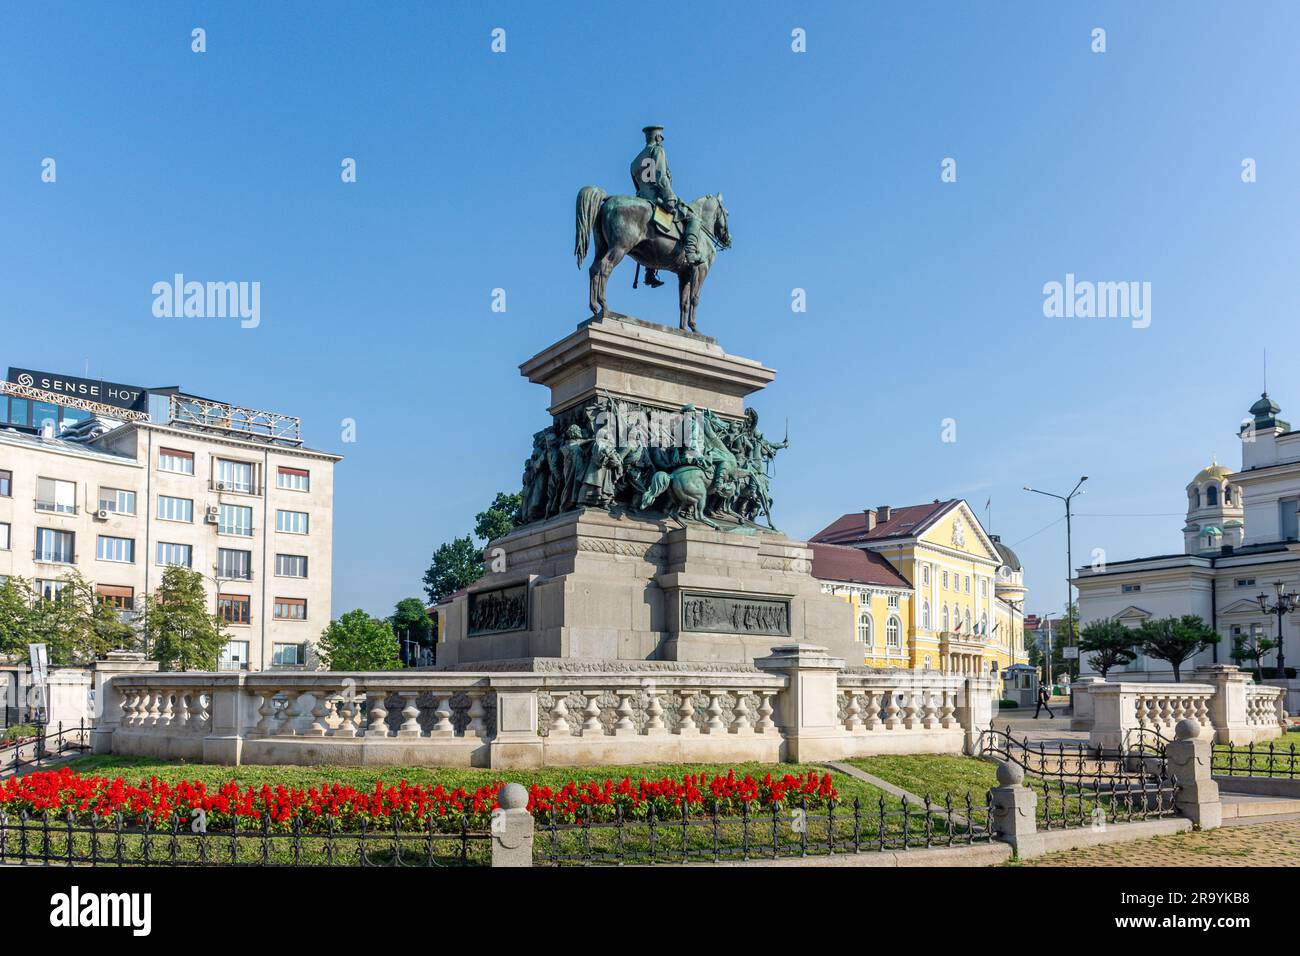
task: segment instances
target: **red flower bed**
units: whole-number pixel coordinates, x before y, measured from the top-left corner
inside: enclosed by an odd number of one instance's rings
[[[470,792],[460,787],[449,790],[440,785],[413,785],[402,779],[395,786],[378,780],[368,792],[335,782],[307,788],[226,783],[214,790],[198,780],[168,783],[154,777],[132,784],[120,777],[82,776],[68,767],[11,778],[0,784],[0,811],[13,821],[23,810],[35,817],[46,811],[53,820],[63,820],[69,812],[79,821],[110,818],[119,813],[132,825],[148,820],[155,826],[168,826],[176,813],[187,823],[202,809],[210,830],[229,830],[237,817],[241,828],[268,826],[277,831],[289,831],[297,820],[305,831],[323,832],[332,822],[337,831],[356,830],[362,825],[391,827],[395,819],[403,828],[486,829],[503,783],[499,780]],[[553,810],[559,822],[613,819],[620,809],[630,819],[645,819],[652,806],[657,816],[679,816],[684,812],[710,812],[716,801],[719,813],[738,815],[747,804],[751,812],[804,802],[818,808],[838,795],[828,774],[742,776],[733,770],[724,775],[687,775],[681,779],[569,782],[559,789],[538,785],[530,787],[529,810],[543,822],[549,822]]]

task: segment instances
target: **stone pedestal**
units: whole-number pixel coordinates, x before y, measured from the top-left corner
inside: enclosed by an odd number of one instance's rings
[[[778,645],[799,642],[825,646],[836,656],[853,659],[862,653],[855,645],[851,605],[823,592],[810,573],[812,555],[807,545],[770,531],[720,532],[693,523],[682,529],[669,521],[645,521],[587,508],[521,528],[491,545],[501,549],[504,570],[485,575],[466,593],[442,608],[439,667],[542,657],[618,660],[716,661],[749,664]],[[468,602],[521,587],[528,594],[525,626],[495,633],[470,633]]]
[[[489,544],[487,554],[491,571],[448,605],[440,607],[439,668],[542,658],[727,662],[747,665],[779,644],[812,643],[828,648],[833,655],[860,660],[850,604],[823,592],[811,573],[811,549],[775,531],[718,517],[717,529],[693,520],[660,519],[636,509],[640,502],[624,488],[609,507],[585,507],[534,521]],[[549,409],[558,430],[585,422],[595,403],[623,403],[642,411],[681,416],[687,405],[737,423],[745,414],[745,397],[772,382],[776,372],[754,360],[728,354],[712,338],[617,315],[582,322],[575,331],[519,366],[527,379],[551,389]],[[675,466],[656,461],[661,476]],[[604,501],[600,494],[577,500]]]

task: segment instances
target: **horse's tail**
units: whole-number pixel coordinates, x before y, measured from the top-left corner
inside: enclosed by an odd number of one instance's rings
[[[608,195],[598,186],[583,186],[577,194],[575,222],[575,256],[580,269],[587,253],[589,239],[593,233],[599,209]]]
[[[656,471],[652,477],[646,490],[642,495],[640,502],[640,508],[644,510],[649,508],[669,486],[670,480],[669,473],[662,471]]]

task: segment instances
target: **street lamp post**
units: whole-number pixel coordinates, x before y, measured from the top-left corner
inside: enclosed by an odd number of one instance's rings
[[[1072,578],[1073,572],[1071,522],[1071,502],[1074,497],[1084,493],[1080,487],[1089,479],[1086,475],[1080,477],[1072,491],[1067,495],[1061,495],[1025,486],[1024,490],[1055,498],[1064,502],[1067,527],[1067,575],[1066,579],[1067,587],[1067,642],[1075,633],[1074,604]],[[1049,672],[1051,664],[1049,657]]]
[[[1277,616],[1277,668],[1279,677],[1285,677],[1285,667],[1283,621],[1284,616],[1295,611],[1300,604],[1300,595],[1294,592],[1288,592],[1284,583],[1280,580],[1274,582],[1276,596],[1271,605],[1267,593],[1262,592],[1256,597],[1262,612]]]

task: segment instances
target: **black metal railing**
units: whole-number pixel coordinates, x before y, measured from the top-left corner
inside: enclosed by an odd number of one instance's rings
[[[1244,777],[1267,777],[1291,779],[1300,779],[1300,755],[1294,743],[1279,747],[1272,741],[1266,745],[1253,744],[1242,746],[1235,746],[1231,744],[1213,746],[1211,763],[1213,775]]]
[[[82,719],[76,726],[65,728],[61,721],[52,730],[46,725],[36,725],[36,732],[33,736],[20,738],[10,743],[0,745],[0,775],[19,771],[26,767],[37,766],[90,750],[90,729]]]
[[[305,830],[299,816],[288,829],[273,827],[267,815],[258,823],[240,825],[238,817],[232,817],[229,829],[211,830],[199,824],[200,818],[173,814],[160,825],[147,818],[130,824],[122,813],[78,820],[72,812],[60,817],[45,813],[30,816],[25,810],[15,816],[0,812],[0,865],[139,866],[303,866],[434,867],[490,865],[490,832],[469,829],[464,820],[457,831],[439,830],[431,815],[422,826],[403,827],[395,817],[391,826],[341,830],[329,819],[324,830]]]
[[[1169,817],[1176,814],[1177,779],[1168,769],[1164,746],[1167,741],[1153,731],[1135,731],[1120,750],[1108,750],[1083,743],[1033,743],[1025,739],[1017,740],[1009,730],[988,730],[981,733],[978,750],[980,756],[999,759],[1018,766],[1024,772],[1024,783],[1038,794],[1037,821],[1040,829],[1067,829]]]
[[[612,820],[594,820],[589,806],[577,822],[559,823],[553,810],[545,822],[539,821],[537,859],[538,864],[567,865],[717,862],[793,858],[826,855],[970,845],[993,841],[992,808],[986,797],[976,802],[969,793],[955,802],[950,795],[941,803],[903,800],[893,805],[883,797],[875,804],[856,799],[850,804],[831,801],[813,812],[805,800],[786,806],[776,803],[763,810],[752,810],[746,802],[738,814],[722,814],[716,803],[703,815],[683,805],[681,814],[658,815],[651,804],[645,817],[630,818],[618,807]]]

